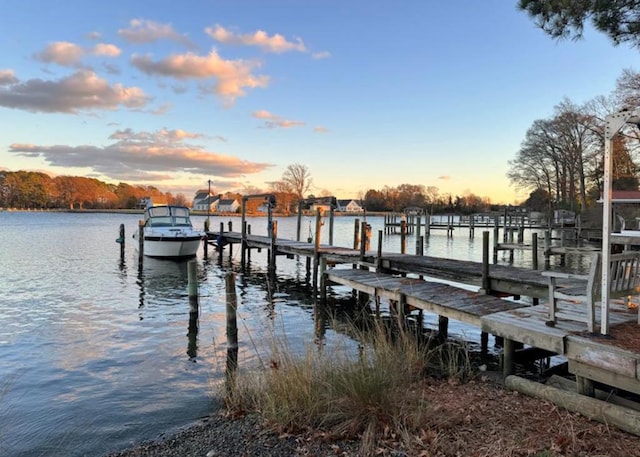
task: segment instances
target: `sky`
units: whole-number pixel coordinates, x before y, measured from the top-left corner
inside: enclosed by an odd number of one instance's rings
[[[462,195],[472,193],[498,203],[519,203],[529,194],[514,188],[507,179],[508,161],[514,159],[526,132],[536,119],[549,118],[565,97],[578,104],[612,92],[624,68],[639,70],[640,52],[625,45],[615,47],[606,36],[588,28],[582,41],[557,41],[544,34],[525,13],[516,9],[516,0],[461,1],[295,0],[85,1],[5,0],[0,5],[0,170],[44,171],[50,175],[89,176],[107,182],[146,185],[192,198],[197,190],[211,187],[212,193],[265,191],[294,163],[307,166],[313,181],[311,193],[358,199],[369,190],[408,184],[438,187],[440,194]]]

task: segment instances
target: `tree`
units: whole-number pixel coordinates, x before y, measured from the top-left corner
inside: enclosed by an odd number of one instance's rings
[[[518,8],[526,12],[544,32],[556,39],[581,39],[585,24],[589,20],[596,29],[608,35],[615,44],[627,43],[635,47],[640,47],[640,3],[636,0],[518,0]]]
[[[310,172],[307,166],[299,163],[295,163],[287,166],[287,167],[283,174],[282,179],[289,187],[292,193],[299,199],[303,199],[310,189],[312,184],[312,180]]]

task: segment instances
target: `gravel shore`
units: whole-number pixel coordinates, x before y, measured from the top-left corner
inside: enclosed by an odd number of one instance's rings
[[[257,416],[250,415],[235,419],[228,419],[219,414],[215,414],[200,423],[161,440],[142,443],[130,449],[110,454],[104,457],[237,457],[263,456],[271,457],[311,456],[316,457],[357,456],[359,442],[338,442],[324,440],[322,435],[292,435],[286,434],[280,435],[267,429],[261,425],[260,420]]]

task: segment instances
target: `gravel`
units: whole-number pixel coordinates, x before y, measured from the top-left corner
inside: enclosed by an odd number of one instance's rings
[[[307,456],[320,457],[357,456],[359,443],[351,441],[336,442],[324,439],[322,434],[314,435],[310,433],[302,435],[278,434],[262,426],[258,416],[249,415],[236,419],[229,419],[218,414],[204,420],[200,423],[179,432],[174,435],[155,441],[142,443],[129,449],[109,454],[104,457],[139,457],[143,456],[166,457],[232,457],[257,456],[274,457]]]

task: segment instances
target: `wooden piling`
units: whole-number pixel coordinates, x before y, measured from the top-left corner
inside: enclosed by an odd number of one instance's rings
[[[406,249],[407,229],[407,224],[406,220],[401,220],[401,244],[400,248],[401,254],[406,254]]]
[[[199,307],[199,298],[197,276],[197,261],[192,260],[187,263],[188,281],[189,313],[188,340],[188,345],[187,354],[192,358],[197,357],[197,339],[198,329]]]
[[[238,347],[237,309],[237,297],[235,285],[235,281],[236,277],[234,272],[226,272],[225,277],[226,307],[226,324],[227,346],[226,381],[227,393],[232,395],[235,387],[235,380],[237,369]]]
[[[119,231],[119,236],[116,240],[116,242],[120,244],[120,256],[121,260],[124,260],[125,254],[125,228],[124,224],[120,224]]]
[[[322,224],[321,213],[319,207],[316,212],[316,216],[315,239],[314,248],[313,271],[313,287],[314,293],[317,293],[318,281],[319,258],[320,254],[319,254]]]
[[[268,267],[270,274],[274,275],[276,268],[277,248],[276,244],[277,236],[277,221],[272,221],[270,228],[270,245],[269,254]]]
[[[139,255],[138,262],[139,269],[141,269],[143,264],[144,250],[144,227],[145,223],[144,220],[139,220],[138,229],[138,251]]]
[[[538,240],[537,233],[532,233],[532,269],[534,270],[538,270]],[[539,303],[539,299],[537,298],[533,298],[532,301],[533,306],[537,306]]]
[[[504,338],[503,343],[503,355],[502,359],[503,369],[503,375],[505,379],[508,376],[513,375],[515,371],[514,358],[515,360],[515,348],[516,346],[515,341],[508,338]]]
[[[489,265],[489,231],[483,231],[482,259],[482,286],[480,292],[486,294],[490,294],[490,288]]]
[[[420,251],[421,229],[421,214],[418,214],[416,217],[415,231],[416,237],[416,241],[415,245],[416,255],[422,255]]]

